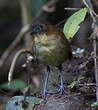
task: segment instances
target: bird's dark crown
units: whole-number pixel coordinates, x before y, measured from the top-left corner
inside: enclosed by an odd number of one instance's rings
[[[46,31],[46,25],[41,23],[32,23],[31,28],[31,34],[30,32],[31,35],[38,34],[42,33]]]

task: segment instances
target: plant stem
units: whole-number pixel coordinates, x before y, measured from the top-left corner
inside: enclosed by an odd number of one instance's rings
[[[32,19],[32,14],[30,6],[30,0],[20,0],[21,12],[22,18],[22,22],[23,26],[30,24],[31,24],[33,17]],[[25,36],[25,47],[30,50],[32,42],[32,41],[31,37],[28,32]]]

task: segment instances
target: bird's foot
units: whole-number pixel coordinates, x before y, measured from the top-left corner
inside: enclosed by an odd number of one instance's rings
[[[51,94],[49,95],[54,94],[56,94],[60,92],[62,90],[58,89],[54,89],[54,90],[49,91],[51,90],[44,90],[43,94],[43,98],[46,98],[47,94]]]
[[[48,90],[44,90],[43,94],[43,98],[46,99],[47,95],[58,94],[59,92],[61,97],[63,94],[67,94],[68,96],[68,92],[65,90],[64,86],[62,86],[60,85],[59,89],[55,89],[50,91]]]
[[[64,94],[68,94],[69,93],[65,90],[64,86],[60,85],[59,92],[60,92],[60,96]]]
[[[43,92],[43,98],[45,98],[45,100],[48,93],[48,90],[45,89]]]

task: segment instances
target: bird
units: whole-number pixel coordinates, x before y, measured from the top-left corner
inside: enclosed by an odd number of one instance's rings
[[[49,23],[43,22],[35,22],[31,24],[30,33],[31,37],[32,35],[32,39],[34,43],[33,49],[34,53],[34,54],[38,60],[39,61],[43,63],[45,66],[46,64],[47,69],[46,74],[45,72],[46,76],[44,85],[43,94],[45,98],[47,93],[48,95],[49,91],[47,91],[47,84],[50,72],[50,66],[57,67],[60,71],[61,75],[60,80],[60,87],[59,92],[60,90],[61,94],[64,92],[65,92],[63,81],[62,70],[62,63],[68,59],[71,59],[72,58],[72,54],[71,47],[69,42],[61,30],[61,29]]]

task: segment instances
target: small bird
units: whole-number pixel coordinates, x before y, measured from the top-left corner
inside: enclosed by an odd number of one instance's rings
[[[61,73],[61,82],[60,89],[59,89],[61,93],[65,91],[63,83],[62,70],[62,63],[68,59],[70,59],[72,56],[72,54],[69,42],[68,41],[61,30],[55,26],[54,26],[50,24],[46,23],[34,22],[36,23],[32,23],[31,27],[30,31],[31,29],[30,33],[34,42],[34,53],[37,59],[48,67],[47,68],[45,83],[43,93],[43,94],[45,97],[48,92],[47,89],[47,84],[50,71],[50,66],[58,67]]]

